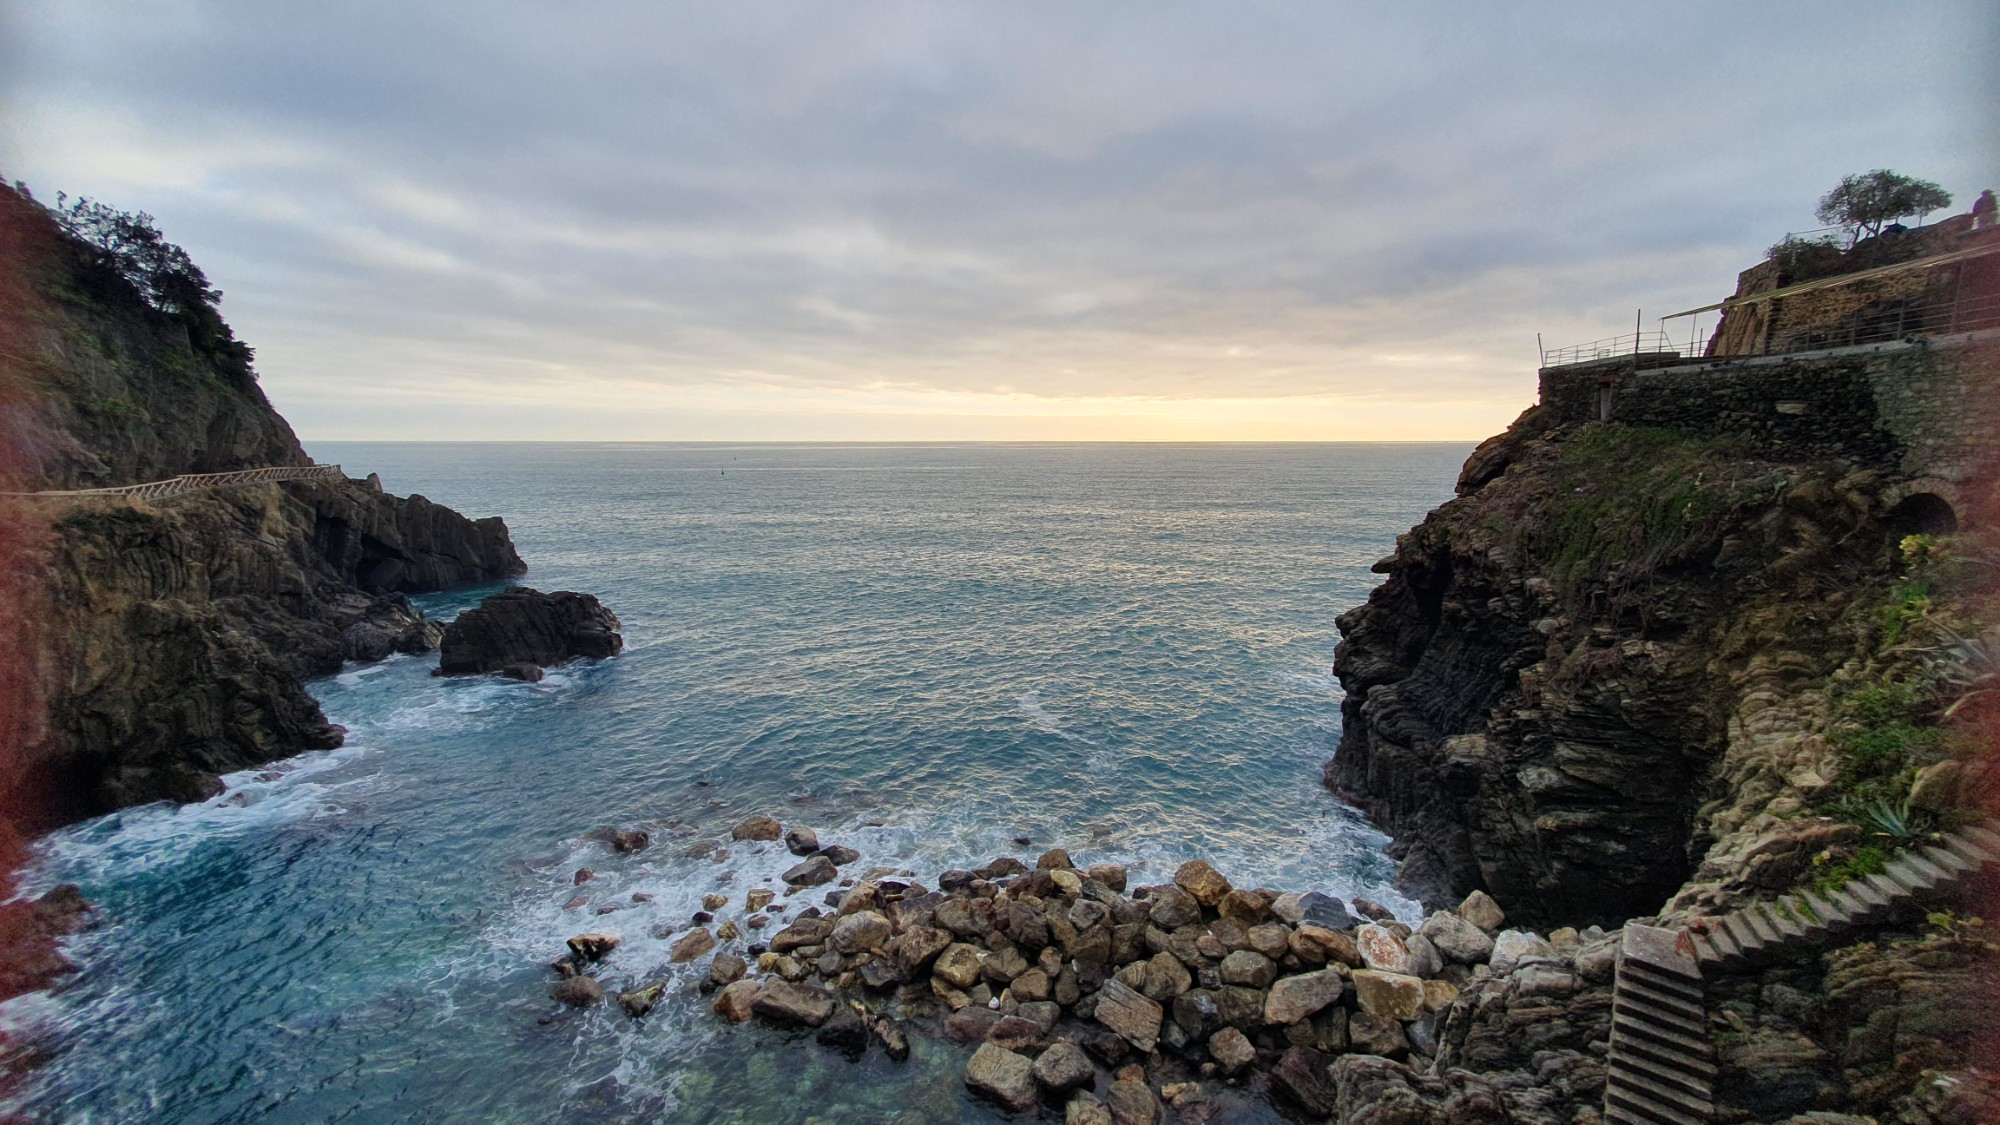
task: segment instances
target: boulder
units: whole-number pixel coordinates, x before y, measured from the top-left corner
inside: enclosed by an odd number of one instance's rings
[[[834,949],[845,954],[853,954],[880,948],[893,935],[893,927],[887,918],[877,912],[865,910],[842,916],[836,924],[829,940]]]
[[[742,979],[748,971],[748,965],[743,957],[727,952],[717,953],[711,963],[709,980],[716,986],[725,986]]]
[[[754,1003],[763,986],[762,982],[755,980],[738,980],[723,987],[712,1004],[715,1012],[729,1022],[738,1023],[746,1021],[753,1015]]]
[[[1084,878],[1098,882],[1112,892],[1121,893],[1127,889],[1127,870],[1123,865],[1107,863],[1090,865],[1082,871]]]
[[[1175,871],[1174,884],[1185,891],[1205,907],[1213,908],[1233,889],[1228,880],[1206,862],[1198,859],[1185,862]]]
[[[983,958],[982,952],[977,947],[963,943],[954,943],[949,945],[938,955],[932,967],[933,976],[958,989],[970,989],[981,979]]]
[[[860,853],[854,849],[843,845],[829,845],[820,849],[818,853],[836,866],[843,866],[860,858]]]
[[[1556,957],[1555,949],[1537,935],[1523,931],[1508,930],[1501,932],[1495,940],[1493,952],[1488,962],[1492,972],[1497,975],[1503,975],[1511,972],[1526,960]]]
[[[1068,1041],[1058,1041],[1045,1050],[1033,1063],[1032,1071],[1037,1084],[1049,1095],[1060,1095],[1074,1089],[1091,1086],[1095,1077],[1095,1068],[1081,1048]]]
[[[1401,938],[1380,924],[1368,924],[1360,927],[1355,934],[1355,944],[1362,960],[1367,968],[1389,973],[1408,974],[1412,968],[1412,960],[1409,950]]]
[[[820,849],[821,845],[816,834],[812,829],[800,826],[795,826],[783,833],[783,841],[787,849],[791,854],[802,857],[809,856]]]
[[[1250,948],[1274,960],[1282,958],[1289,949],[1289,940],[1293,931],[1281,924],[1271,922],[1250,927],[1247,937]]]
[[[1073,869],[1073,864],[1067,852],[1060,848],[1052,848],[1039,857],[1036,863],[1036,869],[1041,870]]]
[[[1002,1014],[987,1032],[986,1041],[1010,1050],[1030,1051],[1039,1048],[1043,1029],[1037,1022],[1015,1014]]]
[[[1201,904],[1195,897],[1176,886],[1156,890],[1150,899],[1151,906],[1148,918],[1152,924],[1163,930],[1169,931],[1199,921],[1201,917]]]
[[[1334,969],[1283,977],[1273,983],[1265,998],[1264,1018],[1267,1023],[1280,1026],[1292,1024],[1313,1015],[1340,998],[1346,982]]]
[[[1263,1025],[1264,995],[1259,989],[1235,985],[1225,985],[1215,990],[1215,1000],[1219,1015],[1223,1022],[1239,1028],[1254,1029]]]
[[[1238,1028],[1226,1026],[1208,1038],[1208,1048],[1211,1056],[1224,1074],[1233,1075],[1241,1072],[1255,1061],[1256,1051],[1246,1036]]]
[[[1317,892],[1309,892],[1300,896],[1299,905],[1303,922],[1310,923],[1335,931],[1346,931],[1354,928],[1356,921],[1339,899]]]
[[[878,1017],[871,1025],[871,1030],[876,1039],[882,1043],[885,1052],[891,1060],[899,1062],[907,1060],[910,1053],[907,1035],[901,1021],[890,1017]]]
[[[1090,1091],[1078,1090],[1065,1106],[1064,1125],[1116,1125],[1108,1107]]]
[[[1076,899],[1082,892],[1082,878],[1073,870],[1064,868],[1050,870],[1048,874],[1058,893],[1067,898]]]
[[[1349,1018],[1348,1033],[1350,1049],[1355,1052],[1393,1058],[1407,1053],[1409,1046],[1403,1023],[1396,1018],[1357,1011]]]
[[[1426,991],[1422,979],[1406,975],[1372,970],[1356,970],[1352,975],[1359,1011],[1396,1020],[1415,1019],[1423,1013],[1426,1003]]]
[[[1145,963],[1142,991],[1148,997],[1163,1004],[1171,1002],[1174,997],[1189,989],[1193,983],[1192,977],[1183,963],[1170,952],[1161,951]]]
[[[569,1006],[579,1008],[593,1006],[604,1002],[605,994],[600,984],[589,976],[577,975],[559,980],[550,990],[550,998]]]
[[[1394,912],[1385,906],[1365,898],[1356,897],[1352,901],[1355,912],[1377,923],[1391,922],[1395,920]]]
[[[1240,889],[1233,889],[1222,896],[1215,908],[1221,916],[1241,923],[1246,927],[1252,927],[1264,922],[1272,916],[1270,902],[1255,891]]]
[[[1113,1082],[1107,1090],[1105,1099],[1112,1119],[1117,1125],[1157,1125],[1162,1119],[1164,1108],[1159,1099],[1143,1080],[1127,1077]]]
[[[865,1051],[870,1034],[868,1022],[851,1005],[837,1004],[831,1015],[818,1029],[814,1039],[820,1044],[836,1050],[851,1060],[858,1059]]]
[[[1224,983],[1259,989],[1271,984],[1277,974],[1277,965],[1270,958],[1251,950],[1239,950],[1230,953],[1222,959],[1220,967],[1221,978]]]
[[[903,980],[912,981],[946,949],[952,944],[952,936],[944,930],[929,925],[913,925],[889,942],[886,950]]]
[[[1294,935],[1302,941],[1311,943],[1321,952],[1323,960],[1335,962],[1354,968],[1362,967],[1364,963],[1355,936],[1348,933],[1329,929],[1312,923],[1306,923],[1299,926]]]
[[[797,949],[823,944],[830,936],[833,930],[833,921],[818,917],[801,917],[772,937],[768,945],[771,952],[782,954]]]
[[[761,911],[775,899],[775,892],[765,888],[758,888],[750,891],[746,894],[745,907],[746,911],[754,913]]]
[[[1483,964],[1491,956],[1494,946],[1493,940],[1484,930],[1458,914],[1439,911],[1433,913],[1419,928],[1417,933],[1427,939],[1447,961],[1460,964]]]
[[[649,834],[642,830],[611,830],[606,835],[606,841],[617,852],[624,854],[636,853],[646,848],[650,841]]]
[[[622,993],[617,997],[621,1006],[632,1018],[641,1018],[648,1014],[663,995],[666,985],[662,980],[646,986],[642,988]]]
[[[781,877],[784,882],[792,886],[811,886],[822,885],[836,879],[839,874],[837,868],[826,856],[815,854],[804,861],[786,870]]]
[[[1422,934],[1412,933],[1403,940],[1409,955],[1409,974],[1421,977],[1432,977],[1442,971],[1445,962],[1437,948]]]
[[[545,594],[526,587],[517,587],[485,598],[478,608],[465,611],[445,628],[440,644],[440,675],[482,674],[498,671],[510,665],[555,665],[580,657],[602,659],[617,655],[623,646],[619,620],[592,595],[563,591]]]
[[[1274,1091],[1315,1117],[1330,1117],[1336,1110],[1336,1089],[1329,1072],[1331,1058],[1312,1048],[1294,1046],[1287,1050],[1271,1073],[1271,1084]]]
[[[1490,934],[1498,931],[1505,921],[1506,916],[1498,903],[1482,890],[1474,890],[1461,903],[1457,909],[1458,916]]]
[[[598,933],[586,933],[573,936],[567,940],[566,945],[577,960],[587,963],[594,963],[602,960],[620,944],[622,939],[618,936]]]
[[[1094,1019],[1118,1034],[1141,1052],[1151,1052],[1155,1047],[1163,1014],[1162,1006],[1117,980],[1109,980],[1097,993]]]
[[[836,1006],[834,996],[821,988],[785,981],[772,981],[764,984],[752,1002],[752,1012],[757,1016],[779,1026],[796,1027],[819,1027],[831,1017]]]
[[[671,945],[669,958],[671,963],[684,963],[692,960],[715,948],[717,943],[713,934],[704,927],[696,927]]]
[[[1033,1063],[1026,1057],[992,1043],[984,1043],[974,1052],[966,1067],[964,1081],[967,1088],[980,1097],[1013,1111],[1023,1111],[1033,1107],[1036,1089]]]
[[[762,815],[753,815],[740,822],[732,829],[731,836],[733,840],[744,841],[770,841],[779,839],[782,831],[780,823],[771,817]]]

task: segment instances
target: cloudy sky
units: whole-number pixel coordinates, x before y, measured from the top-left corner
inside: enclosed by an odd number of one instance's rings
[[[230,3],[207,0],[13,0],[0,14],[0,174],[153,213],[226,293],[225,312],[258,353],[263,385],[307,439],[1477,439],[1532,400],[1537,331],[1554,346],[1630,330],[1634,320],[1717,300],[1778,235],[1814,226],[1813,202],[1844,173],[1883,166],[1937,180],[1964,202],[1999,179],[1991,1],[1617,4],[1055,3]]]

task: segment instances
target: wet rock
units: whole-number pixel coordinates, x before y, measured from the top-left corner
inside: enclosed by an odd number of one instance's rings
[[[837,1004],[831,1014],[819,1028],[815,1036],[817,1042],[838,1051],[850,1059],[858,1059],[865,1051],[870,1035],[869,1026],[860,1014],[847,1004]]]
[[[744,1022],[751,1018],[755,1000],[764,985],[759,981],[746,979],[733,982],[721,989],[713,1004],[714,1011],[728,1021],[734,1023]]]
[[[552,999],[575,1008],[590,1007],[604,1002],[605,995],[600,983],[587,976],[577,975],[558,981],[550,990],[549,994]]]
[[[1473,890],[1461,903],[1456,911],[1458,916],[1490,934],[1498,931],[1504,924],[1506,915],[1497,902],[1482,890]]]
[[[1000,1012],[981,1004],[963,1007],[953,1012],[944,1019],[942,1027],[946,1038],[958,1042],[983,1042],[1003,1017]]]
[[[1014,857],[1000,857],[981,867],[974,869],[974,873],[979,879],[994,880],[1025,873],[1030,870],[1026,864]]]
[[[860,853],[853,848],[841,845],[830,845],[820,849],[818,854],[837,866],[843,866],[853,862],[860,858]]]
[[[1280,959],[1289,951],[1289,942],[1292,932],[1288,927],[1274,923],[1266,923],[1250,927],[1247,937],[1250,948],[1274,960]]]
[[[934,926],[916,925],[908,928],[889,942],[886,951],[904,981],[913,981],[953,942],[950,934]]]
[[[1229,954],[1221,961],[1220,972],[1222,981],[1227,984],[1260,989],[1271,984],[1277,975],[1277,966],[1270,958],[1250,950],[1240,950]]]
[[[1031,1050],[1040,1044],[1042,1029],[1037,1022],[1012,1014],[1002,1014],[1000,1019],[987,1032],[987,1042],[1012,1050],[1023,1051]]]
[[[1379,924],[1362,925],[1355,933],[1355,945],[1366,968],[1390,973],[1409,974],[1412,968],[1412,960],[1408,949],[1403,940]]]
[[[1260,990],[1244,986],[1226,985],[1214,991],[1215,1001],[1221,1019],[1229,1025],[1243,1029],[1255,1029],[1263,1025],[1264,994]]]
[[[1271,904],[1260,894],[1252,890],[1233,889],[1222,896],[1215,908],[1221,916],[1241,923],[1246,927],[1255,926],[1271,918]]]
[[[1274,982],[1265,998],[1264,1020],[1271,1025],[1288,1025],[1307,1018],[1339,999],[1345,987],[1345,981],[1335,970],[1322,971],[1285,977]]]
[[[1228,880],[1206,862],[1198,859],[1185,862],[1175,871],[1174,884],[1190,895],[1203,906],[1213,908],[1233,889]]]
[[[1112,1083],[1106,1093],[1105,1100],[1113,1121],[1118,1125],[1158,1125],[1164,1113],[1164,1106],[1143,1080],[1127,1077]]]
[[[723,921],[723,923],[716,931],[717,940],[722,941],[734,941],[741,938],[742,932],[734,919]]]
[[[1416,977],[1372,970],[1357,970],[1352,975],[1357,1005],[1362,1012],[1398,1020],[1409,1020],[1421,1015],[1425,1007],[1426,995],[1423,981]]]
[[[1298,927],[1294,935],[1303,942],[1308,942],[1320,951],[1323,960],[1340,963],[1353,968],[1363,967],[1364,962],[1355,936],[1348,933],[1329,929],[1307,922]]]
[[[1070,869],[1074,866],[1067,852],[1060,848],[1052,848],[1039,857],[1036,863],[1037,870]]]
[[[821,944],[828,940],[833,930],[833,921],[815,916],[810,917],[802,916],[772,937],[769,944],[770,951],[781,954]]]
[[[1145,963],[1140,990],[1148,997],[1163,1004],[1171,1002],[1173,998],[1192,987],[1193,979],[1184,964],[1169,952],[1162,951]]]
[[[463,612],[445,628],[441,641],[439,674],[447,676],[490,673],[514,665],[555,665],[579,657],[602,659],[617,655],[623,646],[619,620],[592,595],[563,591],[545,594],[524,586],[486,597],[477,608]]]
[[[1158,890],[1151,898],[1149,920],[1156,927],[1168,931],[1200,921],[1201,917],[1201,903],[1192,895],[1176,886]]]
[[[819,1027],[831,1017],[836,1006],[835,998],[823,989],[787,981],[766,982],[754,998],[751,1009],[755,1015],[779,1026],[802,1027]]]
[[[983,1043],[967,1063],[964,1079],[965,1085],[976,1095],[1010,1110],[1022,1112],[1034,1105],[1036,1088],[1032,1062],[1023,1056],[991,1043]]]
[[[621,993],[618,998],[619,1003],[629,1016],[640,1019],[649,1013],[664,993],[667,984],[662,980],[636,990]]]
[[[871,1025],[871,1032],[884,1048],[885,1052],[892,1061],[905,1061],[909,1057],[910,1049],[906,1032],[901,1021],[888,1017],[878,1017]]]
[[[835,865],[824,855],[813,855],[801,863],[786,870],[781,877],[786,884],[797,887],[821,885],[832,881],[838,877],[838,871]]]
[[[1108,1107],[1092,1092],[1079,1090],[1065,1106],[1064,1125],[1116,1125]]]
[[[1212,1058],[1224,1074],[1235,1075],[1248,1067],[1255,1061],[1256,1051],[1245,1035],[1235,1027],[1224,1027],[1208,1038],[1208,1049]]]
[[[634,829],[635,830],[613,831],[608,835],[607,841],[614,851],[624,854],[636,853],[645,849],[650,844],[650,836],[646,831]]]
[[[1271,1084],[1274,1092],[1313,1115],[1321,1117],[1331,1116],[1335,1112],[1337,1092],[1328,1070],[1331,1059],[1315,1049],[1294,1046],[1287,1050],[1271,1073]]]
[[[1032,1072],[1037,1083],[1048,1095],[1061,1095],[1075,1089],[1090,1086],[1095,1078],[1095,1068],[1081,1048],[1067,1041],[1058,1041],[1045,1050],[1033,1063]]]
[[[573,956],[583,963],[594,963],[602,960],[618,947],[622,939],[615,935],[596,933],[584,933],[569,938],[566,943]]]
[[[1466,964],[1484,963],[1491,956],[1494,945],[1492,938],[1475,924],[1457,914],[1440,911],[1432,914],[1419,928],[1417,933],[1428,940],[1444,958],[1453,963]]]
[[[1097,994],[1094,1018],[1100,1023],[1116,1032],[1134,1047],[1143,1052],[1152,1052],[1157,1040],[1164,1011],[1159,1004],[1117,980],[1106,981]]]
[[[1409,974],[1421,977],[1432,977],[1441,972],[1445,962],[1438,950],[1429,940],[1420,934],[1413,933],[1404,938],[1404,945],[1409,954]]]
[[[1393,911],[1383,905],[1368,899],[1356,897],[1352,902],[1355,912],[1376,923],[1393,922],[1395,918]]]
[[[573,885],[580,885],[590,880],[595,874],[594,870],[589,868],[579,868],[575,873],[573,879]]]
[[[1063,1008],[1054,1001],[1031,1001],[1020,1003],[1017,1007],[1014,1014],[1035,1024],[1044,1035],[1052,1030],[1061,1017]]]
[[[1020,951],[1009,944],[990,952],[982,962],[982,974],[985,979],[998,986],[1004,986],[1028,970],[1030,965]]]
[[[1074,899],[1081,895],[1083,888],[1082,879],[1075,871],[1066,869],[1055,869],[1048,872],[1050,880],[1059,894],[1066,898]]]
[[[743,820],[732,829],[731,839],[741,841],[771,841],[779,839],[782,831],[780,823],[772,817],[761,815],[754,815]]]
[[[783,833],[782,839],[788,851],[797,856],[805,857],[817,852],[821,846],[814,830],[801,826],[795,826]]]
[[[1339,899],[1317,892],[1308,892],[1300,897],[1301,921],[1336,931],[1351,931],[1357,923]]]
[[[713,934],[705,928],[697,927],[675,942],[670,949],[670,963],[683,963],[693,960],[715,948],[717,943]]]
[[[1046,1000],[1050,994],[1051,982],[1048,974],[1039,968],[1033,968],[1017,976],[1009,985],[1009,992],[1016,1001],[1032,1002]]]
[[[1121,893],[1125,891],[1127,886],[1127,870],[1123,865],[1107,863],[1090,865],[1082,871],[1085,879],[1100,883],[1112,892]]]
[[[840,953],[853,954],[880,948],[889,940],[893,933],[893,927],[886,917],[873,911],[862,911],[842,916],[835,925],[828,942]]]
[[[758,888],[747,892],[745,902],[745,910],[753,913],[761,911],[775,899],[775,892],[765,888]]]

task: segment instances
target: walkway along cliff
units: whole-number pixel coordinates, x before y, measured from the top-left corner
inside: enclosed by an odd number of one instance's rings
[[[0,756],[0,815],[29,831],[148,800],[197,798],[215,791],[220,773],[341,742],[302,683],[338,669],[342,661],[434,648],[440,629],[411,608],[406,595],[506,578],[524,570],[500,519],[471,520],[420,497],[399,498],[312,462],[254,381],[247,350],[220,323],[158,306],[112,257],[64,230],[50,213],[17,191],[0,189],[6,271],[22,292],[7,343],[6,493],[132,486],[195,474],[234,473],[141,493],[0,498],[9,532],[20,540],[4,622],[22,696]]]

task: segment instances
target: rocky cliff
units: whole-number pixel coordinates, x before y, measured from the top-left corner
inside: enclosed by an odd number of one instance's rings
[[[213,790],[216,774],[341,741],[302,684],[351,660],[435,648],[439,629],[410,608],[406,595],[508,577],[525,570],[499,518],[474,521],[420,497],[387,496],[373,482],[318,480],[219,488],[146,502],[114,498],[7,501],[7,520],[34,575],[6,619],[32,698],[0,758],[0,808],[25,827],[47,826],[148,799],[193,799]],[[0,191],[9,270],[24,298],[8,374],[9,488],[29,491],[130,484],[191,473],[310,463],[291,430],[257,387],[242,346],[154,305],[95,249],[18,192]]]
[[[1888,427],[1889,402],[1873,403],[1865,387],[1838,425],[1790,400],[1736,426],[1622,424],[1539,405],[1471,455],[1454,500],[1431,514],[1375,566],[1386,578],[1367,603],[1343,616],[1336,670],[1345,691],[1343,737],[1325,778],[1395,834],[1407,887],[1437,902],[1485,888],[1520,918],[1543,924],[1609,924],[1658,912],[1696,874],[1714,889],[1742,883],[1743,866],[1783,819],[1857,793],[1856,768],[1830,733],[1842,684],[1882,675],[1883,616],[1915,577],[1904,538],[1954,530],[1958,517],[1950,500],[1978,487],[1963,444],[1938,437],[1928,447],[1954,450],[1950,466],[1918,464],[1917,441]],[[1950,369],[1954,393],[1986,395],[1995,389],[1990,349],[1979,364],[1912,361]],[[1689,375],[1684,393],[1689,418],[1710,395]],[[1812,440],[1790,441],[1777,426],[1796,426]],[[1962,484],[1924,477],[1948,469]]]

